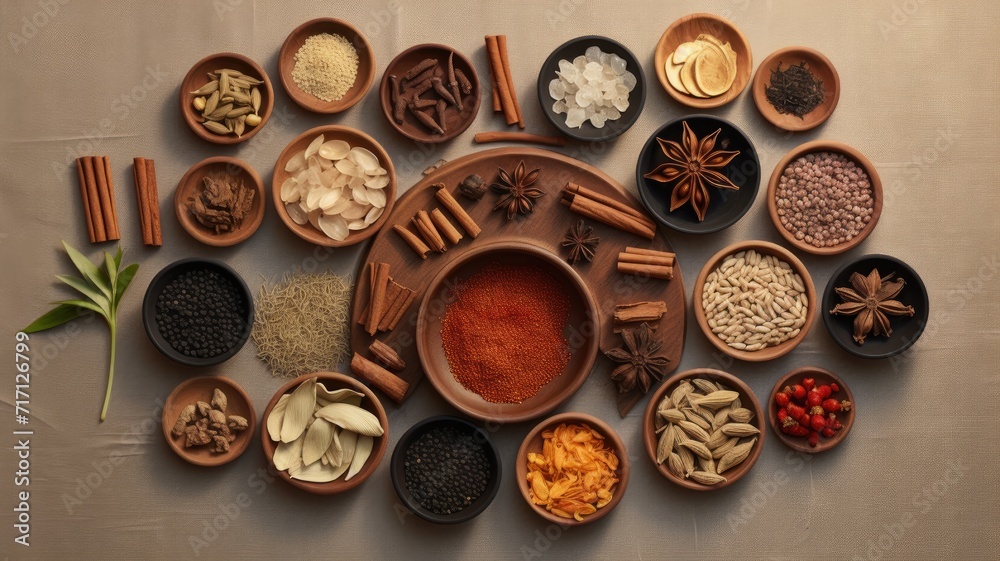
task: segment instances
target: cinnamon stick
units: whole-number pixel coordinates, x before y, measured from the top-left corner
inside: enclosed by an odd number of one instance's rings
[[[619,305],[615,307],[613,319],[615,325],[619,325],[634,322],[647,322],[660,320],[667,310],[666,305],[664,301],[645,301]]]
[[[160,219],[158,189],[156,178],[154,160],[145,159],[146,175],[146,183],[145,187],[149,210],[149,216],[151,220],[151,228],[153,236],[153,246],[162,246],[162,232]]]
[[[93,157],[82,157],[77,161],[82,161],[86,186],[88,195],[89,210],[94,228],[96,242],[102,242],[107,241],[106,229],[99,196],[97,182],[94,167]]]
[[[405,369],[405,363],[396,350],[384,342],[376,339],[369,346],[369,350],[378,360],[384,366],[390,369],[399,371]]]
[[[654,265],[646,265],[642,264],[618,262],[617,267],[618,272],[625,274],[629,274],[642,277],[655,278],[665,280],[669,280],[673,278],[673,268],[669,267]]]
[[[152,220],[150,216],[150,206],[148,198],[147,181],[147,169],[144,158],[139,157],[133,159],[133,169],[136,195],[139,212],[140,224],[142,231],[143,243],[146,245],[153,245]]]
[[[413,250],[419,255],[421,259],[426,259],[430,249],[420,238],[408,229],[398,224],[393,226],[393,230],[402,237]]]
[[[441,209],[434,208],[430,214],[431,220],[441,233],[452,245],[456,245],[463,237],[462,235],[440,210]]]
[[[663,266],[668,267],[673,267],[675,260],[673,256],[665,256],[647,255],[623,252],[618,255],[618,262]]]
[[[478,133],[474,136],[475,143],[510,142],[514,142],[531,143],[561,147],[566,145],[566,138],[559,136],[546,136],[530,133],[503,131],[494,131]]]
[[[489,79],[491,90],[491,97],[493,112],[496,113],[501,112],[502,106],[493,68],[492,61],[487,53],[487,61],[489,68]],[[487,51],[488,49],[488,40],[487,42]]]
[[[406,295],[395,316],[390,321],[388,325],[388,330],[390,331],[394,329],[414,300],[416,296],[416,292],[409,289],[403,289]]]
[[[482,230],[447,189],[443,183],[439,183],[435,185],[437,189],[435,196],[445,209],[448,210],[460,225],[472,238],[476,238]]]
[[[655,230],[656,225],[651,218],[641,211],[627,204],[572,182],[568,182],[566,188],[569,192],[580,195],[620,211],[634,217],[649,228]]]
[[[370,268],[371,284],[370,307],[370,311],[365,328],[368,335],[374,335],[384,312],[386,304],[385,297],[388,283],[389,263],[375,263]]]
[[[76,159],[76,165],[79,184],[88,234],[90,243],[96,243],[97,241],[95,234],[93,219],[91,213],[91,206],[89,200],[86,177],[84,171],[83,164],[81,159]]]
[[[111,198],[107,180],[105,166],[101,157],[90,157],[95,176],[99,205],[104,224],[105,234],[105,239],[109,241],[118,239],[113,221],[114,215],[111,204]]]
[[[106,183],[109,196],[111,211],[110,222],[113,227],[114,235],[113,239],[109,234],[109,239],[120,240],[120,233],[118,223],[116,205],[115,194],[109,158],[108,156],[102,156],[104,172],[106,177]],[[108,221],[106,217],[106,224]]]
[[[520,129],[524,129],[525,125],[522,113],[519,104],[515,87],[513,81],[509,62],[506,39],[506,35],[498,35],[497,40],[501,62],[503,69],[514,110],[517,118],[517,123]]]
[[[402,402],[409,388],[408,383],[384,368],[355,352],[351,362],[351,369],[355,376],[372,384],[397,403]]]
[[[414,224],[426,243],[434,250],[441,253],[447,250],[443,239],[430,219],[428,213],[423,210],[419,210],[414,218],[412,219]]]
[[[652,240],[655,236],[655,227],[650,227],[640,221],[635,217],[617,209],[580,195],[564,191],[563,204],[569,205],[570,210],[584,216],[621,230]]]
[[[625,253],[640,255],[671,257],[671,258],[676,257],[674,253],[664,251],[628,246],[625,249]]]
[[[498,91],[501,106],[507,125],[512,125],[518,122],[517,112],[511,94],[505,71],[505,67],[502,61],[497,36],[487,36],[486,41],[487,53],[490,60],[496,86]]]
[[[384,311],[378,321],[377,331],[387,331],[390,322],[395,316],[406,297],[408,289],[391,280],[387,293],[386,299],[387,305]]]

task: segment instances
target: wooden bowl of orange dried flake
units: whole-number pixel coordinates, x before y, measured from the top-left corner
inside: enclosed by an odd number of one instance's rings
[[[624,444],[612,428],[600,419],[589,414],[569,412],[555,415],[541,422],[528,433],[519,449],[515,465],[518,488],[525,500],[537,514],[549,521],[565,526],[586,524],[604,517],[618,505],[627,487],[630,471],[630,463]]]

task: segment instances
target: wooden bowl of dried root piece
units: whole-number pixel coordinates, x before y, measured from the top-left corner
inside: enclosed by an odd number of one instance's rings
[[[678,485],[695,490],[716,490],[735,483],[753,467],[763,449],[765,416],[759,402],[749,387],[735,376],[718,370],[701,368],[678,373],[664,383],[651,397],[643,418],[643,437],[647,453],[662,475]]]
[[[256,426],[256,415],[248,393],[234,381],[224,376],[200,376],[183,381],[169,395],[164,405],[162,415],[162,430],[168,445],[179,456],[192,464],[209,467],[223,465],[239,457],[247,448],[253,437]]]

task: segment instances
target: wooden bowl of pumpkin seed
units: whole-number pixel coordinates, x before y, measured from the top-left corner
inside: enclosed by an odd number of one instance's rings
[[[184,77],[180,89],[180,101],[182,114],[186,123],[196,135],[210,142],[220,144],[235,144],[248,140],[258,133],[267,122],[273,109],[274,95],[271,81],[262,67],[248,57],[234,53],[226,52],[207,56],[195,64]]]

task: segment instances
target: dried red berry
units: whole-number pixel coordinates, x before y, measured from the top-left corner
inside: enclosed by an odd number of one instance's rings
[[[812,416],[808,413],[804,412],[798,419],[799,422],[804,425],[809,426],[811,423]]]
[[[831,396],[832,391],[832,387],[829,385],[822,385],[815,389],[817,390],[822,397],[823,400]]]
[[[809,391],[806,398],[806,403],[808,407],[820,406],[824,398],[822,396],[820,392],[814,389]]]
[[[782,431],[789,435],[796,436],[807,436],[810,431],[804,426],[795,422],[794,424],[787,425],[782,427]]]
[[[825,417],[821,414],[813,414],[810,421],[810,427],[815,431],[820,431],[827,427],[827,423]]]
[[[776,416],[780,424],[781,422],[783,425],[788,418],[788,414],[787,410],[783,407],[778,410],[778,411]]]
[[[826,428],[821,431],[822,436],[829,438],[831,438],[836,435],[835,434],[834,430],[830,428]]]
[[[792,388],[792,395],[795,399],[800,400],[805,398],[807,390],[801,385],[795,384]]]
[[[804,378],[802,381],[802,385],[806,390],[810,390],[814,388],[815,384],[815,380],[812,378]]]
[[[815,447],[819,444],[819,437],[820,436],[819,432],[814,430],[809,433],[808,440],[810,446]]]
[[[775,395],[775,402],[781,407],[787,406],[790,401],[790,397],[788,393],[780,392]]]
[[[805,409],[801,406],[795,403],[789,403],[786,407],[789,416],[795,419],[799,419],[802,415],[806,414]]]
[[[839,385],[835,382],[831,382],[829,385],[833,393],[834,392],[835,393],[840,391]]]

